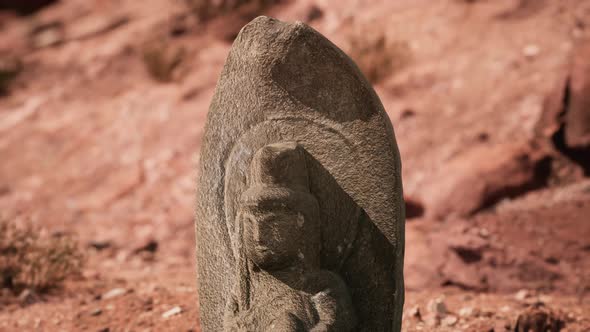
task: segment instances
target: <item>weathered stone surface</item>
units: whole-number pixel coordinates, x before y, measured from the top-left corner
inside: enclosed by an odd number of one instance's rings
[[[390,121],[373,89],[348,57],[316,31],[302,23],[289,24],[265,17],[259,17],[244,27],[234,42],[219,81],[209,112],[201,156],[196,223],[197,259],[201,328],[208,331],[400,331],[403,305],[404,209],[399,155]]]
[[[432,180],[420,195],[426,206],[426,213],[432,217],[443,218],[450,215],[467,216],[496,203],[499,198],[509,198],[543,185],[550,166],[547,153],[530,143],[518,143],[476,147],[450,160],[433,175]]]

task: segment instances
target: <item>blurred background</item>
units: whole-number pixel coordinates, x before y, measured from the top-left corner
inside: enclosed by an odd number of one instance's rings
[[[199,331],[195,276],[193,216],[197,162],[208,106],[230,45],[242,26],[260,14],[310,24],[350,55],[374,85],[392,121],[402,157],[404,189],[407,202],[404,331],[521,331],[532,320],[555,331],[590,331],[590,77],[590,0],[193,0],[0,0],[0,331]]]

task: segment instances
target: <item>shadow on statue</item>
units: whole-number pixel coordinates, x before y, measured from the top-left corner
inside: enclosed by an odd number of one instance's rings
[[[224,323],[226,331],[276,330],[281,331],[376,331],[375,320],[382,326],[392,326],[393,322],[382,322],[393,309],[388,306],[395,294],[395,260],[393,247],[368,216],[340,186],[327,170],[300,145],[294,142],[282,142],[263,146],[253,157],[247,179],[248,187],[241,195],[235,230],[240,238],[236,268],[237,279],[226,309]]]

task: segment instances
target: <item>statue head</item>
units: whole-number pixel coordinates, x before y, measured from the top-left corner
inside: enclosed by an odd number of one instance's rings
[[[321,243],[319,209],[317,199],[310,193],[308,171],[306,165],[305,150],[294,142],[286,142],[267,145],[258,150],[253,157],[248,178],[248,189],[240,196],[240,214],[236,221],[242,223],[245,249],[248,257],[259,267],[266,270],[278,270],[290,267],[319,268]]]

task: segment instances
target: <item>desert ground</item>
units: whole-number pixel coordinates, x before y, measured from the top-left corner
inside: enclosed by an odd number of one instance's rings
[[[83,269],[58,286],[42,291],[0,288],[0,331],[200,331],[195,266],[194,203],[200,144],[211,96],[232,41],[244,23],[262,14],[290,21],[305,21],[351,55],[373,83],[393,124],[402,159],[404,192],[407,207],[405,271],[406,294],[403,331],[515,331],[518,315],[543,311],[555,331],[590,331],[590,0],[303,0],[299,1],[99,0],[21,1],[0,0],[0,216],[12,225],[31,224],[49,234],[74,236],[84,257]],[[203,14],[199,6],[208,3],[232,3],[232,7]],[[2,87],[2,73],[14,73]]]

